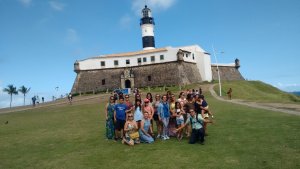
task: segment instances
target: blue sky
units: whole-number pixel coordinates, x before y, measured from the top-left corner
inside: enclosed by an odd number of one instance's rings
[[[0,108],[9,106],[9,95],[1,91],[11,83],[18,88],[23,85],[32,88],[25,103],[29,104],[32,95],[44,96],[47,102],[55,95],[65,94],[70,91],[76,76],[72,66],[75,61],[98,55],[142,50],[141,30],[139,24],[140,12],[145,4],[145,0],[91,0],[87,1],[81,0],[0,0]],[[175,46],[184,46],[198,44],[206,51],[212,53],[212,44],[216,50],[219,63],[232,63],[235,58],[239,58],[241,63],[240,71],[245,78],[251,80],[260,80],[286,91],[300,91],[300,71],[299,67],[300,61],[300,0],[294,0],[175,0],[146,0],[147,4],[151,9],[156,22],[155,29],[155,35],[156,47]],[[13,96],[13,106],[22,105],[23,96],[19,94]],[[214,57],[211,62],[215,62]]]

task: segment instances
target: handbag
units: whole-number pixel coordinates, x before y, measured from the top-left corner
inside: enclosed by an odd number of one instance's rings
[[[130,133],[129,136],[132,140],[133,139],[139,138],[139,132],[132,132],[134,133]]]

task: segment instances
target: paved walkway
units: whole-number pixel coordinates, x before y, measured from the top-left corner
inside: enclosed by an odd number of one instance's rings
[[[59,99],[55,101],[52,101],[38,104],[34,107],[31,105],[25,106],[21,106],[9,108],[6,108],[0,109],[0,114],[3,114],[13,112],[17,112],[27,110],[42,108],[56,106],[60,106],[64,105],[69,104],[67,98],[62,98],[64,99]],[[88,102],[91,102],[91,100],[95,102],[100,102],[100,99],[105,99],[109,95],[111,94],[96,94],[98,95],[86,96],[82,96],[73,97],[72,105],[73,104],[84,104]]]
[[[218,100],[226,102],[228,102],[243,105],[255,108],[257,108],[274,111],[280,112],[297,115],[300,115],[300,104],[294,104],[276,103],[264,103],[250,102],[246,102],[242,100],[232,99],[233,100],[228,100],[218,96],[213,89],[213,87],[216,85],[214,84],[215,85],[210,85],[209,90],[212,96]]]
[[[218,96],[213,89],[214,85],[216,84],[212,85],[201,85],[202,89],[205,90],[209,90],[212,96],[218,100],[222,101],[227,102],[243,105],[255,108],[265,109],[268,110],[280,112],[297,115],[300,115],[300,104],[296,104],[274,103],[266,103],[248,102],[241,100],[234,99],[230,100]],[[11,112],[15,112],[33,109],[41,108],[45,107],[58,106],[69,104],[67,100],[68,99],[62,99],[56,101],[40,104],[35,107],[29,106],[21,106],[12,108],[8,108],[0,109],[0,114],[10,113]],[[101,99],[107,99],[107,97],[111,94],[99,94],[97,95],[87,96],[79,97],[81,96],[75,97],[74,96],[73,103],[74,104],[82,104],[94,102],[100,102]]]

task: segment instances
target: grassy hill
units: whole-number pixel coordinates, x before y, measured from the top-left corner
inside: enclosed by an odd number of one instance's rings
[[[264,83],[260,81],[224,81],[226,82],[222,82],[222,96],[227,97],[226,92],[231,88],[233,89],[232,96],[235,99],[239,99],[251,101],[264,102],[268,102],[289,103],[300,103],[300,97],[290,93],[284,92],[268,84]],[[214,89],[217,93],[219,93],[219,88],[217,83]]]
[[[141,144],[133,147],[129,147],[118,142],[109,141],[104,138],[105,127],[104,108],[107,99],[88,101],[44,108],[38,108],[16,113],[0,114],[0,168],[6,169],[13,168],[55,168],[59,169],[66,168],[118,168],[122,169],[131,168],[170,168],[174,169],[179,168],[207,168],[211,169],[218,168],[226,169],[239,168],[247,169],[254,168],[300,168],[300,137],[299,133],[300,127],[300,117],[293,115],[251,108],[230,103],[226,103],[216,100],[206,93],[206,97],[215,116],[215,123],[209,126],[209,135],[206,139],[205,145],[189,145],[186,138],[180,142],[173,138],[167,141],[156,140],[154,144]],[[252,84],[233,82],[238,84],[233,89],[235,98],[237,91],[242,91],[243,87],[253,90]],[[257,89],[258,93],[265,89]],[[224,90],[227,84],[224,83]],[[7,120],[9,124],[4,124]]]

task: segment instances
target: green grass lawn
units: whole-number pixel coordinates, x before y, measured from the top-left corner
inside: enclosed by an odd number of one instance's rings
[[[0,169],[19,168],[56,168],[60,169],[65,168],[69,169],[82,168],[171,168],[231,168],[300,168],[300,116],[263,110],[217,101],[206,94],[211,108],[215,114],[215,124],[209,126],[209,135],[206,139],[205,145],[189,145],[186,138],[180,142],[173,138],[167,141],[156,140],[154,144],[142,144],[131,147],[123,145],[119,142],[107,141],[104,137],[104,104],[101,100],[99,104],[69,105],[58,107],[42,108],[21,112],[0,115]],[[9,121],[8,125],[3,123]]]

